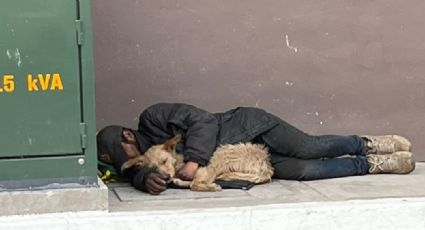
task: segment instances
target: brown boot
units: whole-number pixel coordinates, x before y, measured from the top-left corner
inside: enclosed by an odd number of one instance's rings
[[[367,155],[367,160],[369,164],[369,174],[387,173],[402,174],[406,174],[412,172],[415,168],[415,162],[412,156],[412,152],[400,151],[394,153],[382,155],[372,154]]]
[[[392,135],[376,136],[364,135],[366,136],[361,136],[365,143],[366,154],[388,154],[393,153],[399,151],[411,151],[411,146],[412,146],[409,140],[408,139],[398,135]]]

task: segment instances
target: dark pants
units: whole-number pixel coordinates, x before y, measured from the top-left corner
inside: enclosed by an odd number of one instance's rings
[[[367,174],[369,166],[364,153],[364,142],[360,137],[355,135],[351,136],[326,135],[316,136],[309,135],[280,119],[279,124],[270,130],[256,138],[255,142],[264,144],[268,147],[271,154],[271,161],[274,168],[274,178],[296,180],[310,180],[332,178]]]

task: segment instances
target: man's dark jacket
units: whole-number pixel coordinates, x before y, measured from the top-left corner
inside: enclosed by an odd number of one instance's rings
[[[135,132],[139,145],[140,150],[143,154],[151,145],[163,143],[177,134],[182,134],[182,140],[177,147],[177,152],[182,153],[185,161],[192,161],[197,163],[202,166],[206,165],[211,157],[216,147],[222,144],[232,144],[251,141],[257,136],[267,131],[278,124],[278,118],[259,108],[239,107],[223,113],[217,113],[213,114],[191,105],[176,103],[159,103],[151,106],[141,113],[137,132]],[[144,190],[144,174],[152,171],[148,169],[138,171],[137,175],[133,174],[133,185],[139,189]]]

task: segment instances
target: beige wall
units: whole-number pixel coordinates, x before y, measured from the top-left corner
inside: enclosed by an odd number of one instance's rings
[[[136,128],[139,112],[148,105],[158,102],[182,102],[191,103],[214,112],[222,111],[238,106],[258,106],[270,111],[308,132],[318,134],[330,133],[343,134],[363,133],[372,134],[397,133],[410,137],[419,160],[425,160],[425,102],[425,1],[417,0],[408,1],[390,0],[373,1],[301,0],[297,1],[219,0],[215,1],[199,0],[93,0],[93,11],[95,45],[97,116],[98,129],[109,124],[120,124]]]

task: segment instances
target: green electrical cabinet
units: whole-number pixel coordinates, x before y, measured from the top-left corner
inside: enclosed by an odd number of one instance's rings
[[[94,86],[90,8],[90,0],[1,0],[0,5],[0,190],[38,188],[69,186],[97,186],[95,131]]]

